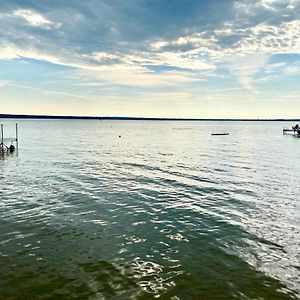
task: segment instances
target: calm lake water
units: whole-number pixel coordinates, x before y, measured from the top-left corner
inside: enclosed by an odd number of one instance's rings
[[[172,122],[150,121],[91,121],[19,120],[20,148],[17,154],[0,157],[0,299],[206,299],[300,299],[300,138],[282,135],[282,128],[293,124],[276,122]],[[14,136],[14,120],[0,120],[5,126],[6,135]],[[229,136],[211,136],[211,132],[230,132]]]

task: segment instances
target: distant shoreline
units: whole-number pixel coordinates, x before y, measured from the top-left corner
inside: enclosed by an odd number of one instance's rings
[[[300,118],[298,119],[261,119],[239,118],[166,118],[144,117],[120,117],[98,116],[65,116],[43,115],[29,115],[21,114],[17,115],[13,114],[0,114],[0,119],[35,119],[66,120],[130,120],[153,121],[272,121],[276,122],[281,121],[300,122]]]

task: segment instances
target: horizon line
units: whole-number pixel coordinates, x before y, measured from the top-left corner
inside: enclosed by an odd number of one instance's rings
[[[171,118],[149,117],[139,117],[117,116],[77,116],[55,115],[42,115],[20,114],[0,114],[0,118],[5,119],[12,119],[16,118],[23,119],[59,119],[82,120],[134,120],[157,121],[300,121],[300,118]]]

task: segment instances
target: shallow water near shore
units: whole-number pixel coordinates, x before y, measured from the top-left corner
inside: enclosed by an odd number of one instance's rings
[[[20,148],[18,152],[0,157],[0,299],[257,299],[299,299],[300,295],[300,139],[282,134],[282,127],[293,125],[286,122],[213,122],[126,121],[67,120],[2,120],[7,136],[14,136],[14,123],[18,121],[20,134]],[[229,136],[211,136],[211,133],[230,132]]]

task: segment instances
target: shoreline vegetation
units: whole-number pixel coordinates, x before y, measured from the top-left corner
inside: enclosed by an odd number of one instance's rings
[[[45,115],[37,115],[15,114],[0,114],[0,119],[56,119],[61,120],[59,119],[72,120],[130,120],[153,121],[276,121],[282,121],[299,122],[300,118],[284,119],[286,118],[275,119],[245,118],[169,118],[147,117],[132,117],[110,116],[67,116]]]

